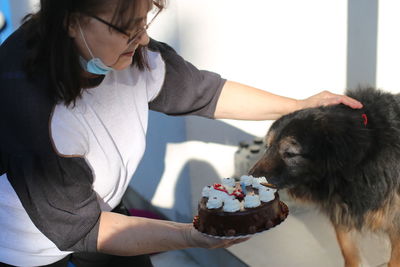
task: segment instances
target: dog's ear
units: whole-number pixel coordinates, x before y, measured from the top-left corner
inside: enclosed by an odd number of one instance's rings
[[[323,142],[321,145],[322,154],[328,171],[332,171],[344,168],[351,168],[357,165],[365,156],[371,144],[371,132],[364,126],[360,112],[341,108],[339,109],[331,109],[335,112],[328,112],[323,119],[321,126],[324,137],[322,138]]]
[[[343,138],[343,136],[338,136],[328,135],[324,137],[324,141],[321,147],[321,154],[320,152],[322,163],[321,167],[328,173],[334,173],[337,171],[342,169],[346,164],[351,156],[349,153],[349,150],[347,146],[346,138]]]

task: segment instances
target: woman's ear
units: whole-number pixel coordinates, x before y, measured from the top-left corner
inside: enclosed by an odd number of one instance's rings
[[[78,24],[77,21],[79,18],[79,17],[76,13],[72,13],[74,14],[71,14],[64,19],[64,27],[65,27],[67,31],[69,36],[72,38],[76,38],[79,32]]]

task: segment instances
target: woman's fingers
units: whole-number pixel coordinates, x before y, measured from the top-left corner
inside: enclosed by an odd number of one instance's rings
[[[309,108],[321,106],[326,106],[339,104],[343,104],[355,109],[359,109],[363,107],[362,103],[348,96],[344,95],[335,94],[328,91],[323,91],[304,100],[302,100],[302,103],[301,108]]]
[[[249,238],[227,239],[216,238],[207,236],[203,234],[198,231],[193,227],[191,227],[189,233],[187,237],[188,241],[191,245],[192,246],[196,247],[209,248],[226,248],[239,243],[247,241]]]
[[[339,104],[340,103],[344,104],[354,109],[359,109],[363,107],[362,103],[354,99],[347,96],[340,96],[339,100]]]

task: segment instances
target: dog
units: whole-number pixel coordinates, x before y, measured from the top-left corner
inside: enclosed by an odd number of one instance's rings
[[[255,177],[265,176],[269,182],[282,189],[286,188],[289,194],[296,199],[312,202],[318,206],[322,212],[328,216],[334,227],[346,267],[360,266],[361,260],[357,245],[350,235],[350,231],[385,231],[391,240],[392,249],[389,267],[400,266],[400,94],[393,94],[374,88],[359,88],[354,90],[347,90],[345,94],[363,103],[363,109],[352,109],[344,105],[324,106],[300,110],[281,117],[272,124],[266,136],[266,150],[259,161],[250,169],[249,174]]]

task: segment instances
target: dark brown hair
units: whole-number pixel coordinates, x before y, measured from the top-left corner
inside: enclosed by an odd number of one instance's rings
[[[110,2],[109,0],[40,0],[40,8],[38,12],[25,17],[23,26],[27,34],[27,44],[28,54],[26,64],[28,75],[33,78],[36,75],[46,75],[49,81],[49,92],[56,102],[62,102],[66,105],[73,103],[80,97],[84,89],[96,86],[100,83],[102,79],[91,79],[83,76],[83,69],[80,65],[79,60],[79,54],[76,48],[73,40],[68,34],[68,28],[71,22],[71,19],[74,14],[101,14]],[[138,1],[148,1],[149,5],[153,2],[162,10],[165,6],[165,0],[116,0],[116,8],[111,23],[117,25],[123,29],[127,27],[123,22],[126,22],[136,14]],[[133,64],[142,70],[148,66],[143,47],[139,47],[134,54]]]

